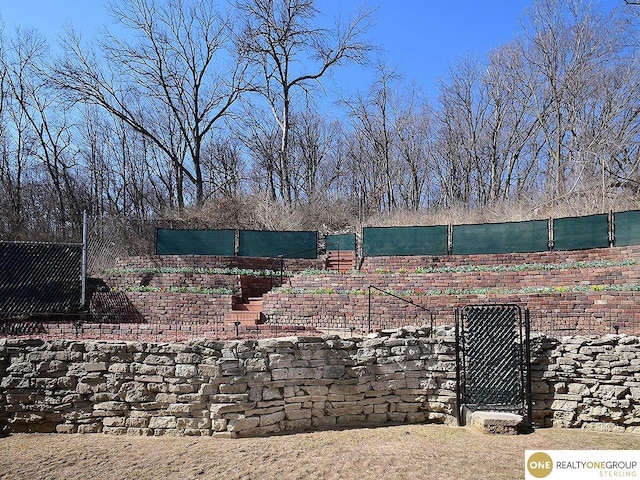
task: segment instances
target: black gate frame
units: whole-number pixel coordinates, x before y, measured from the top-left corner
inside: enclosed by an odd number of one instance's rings
[[[531,428],[532,424],[531,372],[530,351],[530,317],[528,308],[524,310],[524,319],[522,309],[516,304],[479,304],[477,305],[468,305],[462,308],[455,309],[456,375],[456,413],[459,426],[466,424],[465,409],[476,410],[481,409],[512,412],[521,414],[525,420],[527,428]],[[482,320],[494,320],[496,309],[502,312],[510,310],[514,313],[508,317],[513,323],[513,347],[517,354],[517,371],[513,371],[515,379],[518,383],[517,401],[509,403],[505,402],[490,402],[491,398],[473,398],[469,388],[470,373],[469,368],[469,356],[475,352],[469,352],[469,346],[466,340],[470,329],[466,322],[470,311],[486,311],[491,317]],[[490,380],[496,382],[510,380],[505,378],[494,378]],[[492,338],[487,338],[487,345],[492,345]],[[503,329],[508,330],[508,325],[502,325]],[[490,384],[487,391],[491,390]]]

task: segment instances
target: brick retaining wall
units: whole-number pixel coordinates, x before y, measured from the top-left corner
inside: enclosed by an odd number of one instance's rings
[[[377,270],[390,271],[397,271],[403,268],[410,272],[418,267],[448,267],[468,265],[514,265],[530,263],[550,263],[583,262],[602,260],[607,261],[621,261],[631,258],[640,258],[640,246],[626,246],[622,247],[603,248],[571,251],[559,251],[528,253],[482,254],[467,255],[418,256],[391,256],[365,257],[362,261],[361,270],[365,272],[373,272]]]
[[[530,311],[532,328],[543,332],[592,333],[621,333],[640,334],[640,311],[637,307],[638,292],[557,292],[526,294],[465,294],[404,296],[404,300],[411,300],[413,304],[391,297],[382,295],[374,291],[370,304],[368,294],[338,293],[269,293],[264,298],[263,310],[269,323],[311,325],[319,328],[330,328],[347,329],[353,327],[358,331],[368,331],[370,317],[372,330],[395,328],[405,325],[430,325],[430,314],[415,305],[419,305],[433,313],[435,325],[454,325],[455,309],[469,305],[503,303],[515,304]]]
[[[280,260],[275,258],[257,257],[225,256],[197,255],[148,255],[125,257],[116,259],[115,269],[140,269],[169,268],[187,268],[194,267],[207,269],[224,268],[233,268],[259,270],[280,270]],[[306,259],[284,258],[284,270],[296,272],[308,269],[318,269],[323,268],[324,260],[320,258],[312,259]]]

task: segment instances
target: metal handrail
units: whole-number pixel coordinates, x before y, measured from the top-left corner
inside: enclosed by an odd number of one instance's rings
[[[283,283],[284,263],[284,259],[292,255],[296,255],[302,253],[313,251],[317,252],[317,247],[312,249],[307,249],[299,251],[291,252],[284,254],[280,254],[276,256],[274,261],[271,265],[269,269],[271,272],[270,276],[271,280],[272,288],[273,286],[273,274],[274,270],[273,268],[279,261],[280,265],[280,285],[284,284]]]
[[[391,292],[386,291],[379,288],[373,285],[368,285],[368,332],[371,333],[371,301],[372,289],[376,290],[384,294],[398,299],[406,303],[414,306],[420,309],[429,313],[430,321],[430,336],[433,336],[434,316],[433,312],[429,309],[419,304],[414,302],[413,300],[404,298]]]

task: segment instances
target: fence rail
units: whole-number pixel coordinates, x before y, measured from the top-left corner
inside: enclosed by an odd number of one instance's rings
[[[364,227],[360,235],[328,235],[324,239],[315,231],[187,230],[158,229],[156,236],[156,252],[160,254],[195,254],[224,255],[235,254],[241,257],[277,257],[281,255],[291,258],[314,258],[324,244],[329,251],[337,241],[348,249],[354,249],[364,257],[370,256],[445,255],[519,253],[529,253],[556,250],[575,250],[616,246],[640,245],[640,211],[627,211],[576,217],[568,217],[555,219],[497,223],[400,227]]]

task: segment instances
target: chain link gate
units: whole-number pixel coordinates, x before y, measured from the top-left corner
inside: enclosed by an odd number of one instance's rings
[[[457,399],[458,425],[465,425],[467,412],[478,410],[503,411],[521,414],[530,428],[531,424],[531,384],[529,338],[529,310],[524,310],[524,319],[519,305],[471,305],[455,311]]]

